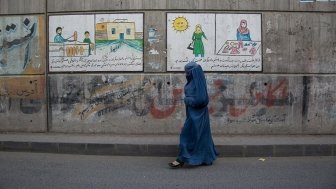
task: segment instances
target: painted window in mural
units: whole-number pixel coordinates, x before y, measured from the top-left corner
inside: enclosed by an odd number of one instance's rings
[[[143,14],[137,13],[135,14],[102,14],[80,15],[58,15],[49,17],[49,68],[50,72],[87,71],[143,71]]]
[[[45,35],[44,16],[4,16],[0,18],[0,75],[21,74],[43,74],[45,71]]]
[[[205,14],[201,13],[167,13],[167,71],[183,71],[184,65],[191,61],[196,61],[202,66],[205,71],[261,71],[262,69],[261,14],[219,14],[209,13]]]

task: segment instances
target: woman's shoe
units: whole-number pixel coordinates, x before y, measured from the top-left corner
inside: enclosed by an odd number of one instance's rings
[[[185,163],[181,161],[177,159],[177,160],[174,161],[168,164],[171,168],[182,168],[184,164]]]

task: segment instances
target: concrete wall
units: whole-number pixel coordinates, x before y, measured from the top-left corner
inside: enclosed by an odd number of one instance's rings
[[[2,18],[19,14],[23,16],[27,14],[40,15],[46,18],[50,15],[75,13],[107,13],[144,12],[144,71],[131,73],[112,72],[106,73],[71,73],[65,74],[42,72],[33,75],[25,73],[12,75],[4,74],[0,75],[0,131],[57,132],[107,133],[130,134],[157,134],[178,133],[184,122],[183,87],[186,80],[181,72],[166,72],[166,12],[187,12],[262,13],[263,72],[230,72],[206,73],[211,101],[209,107],[213,134],[336,134],[336,91],[335,87],[336,69],[336,2],[301,3],[297,0],[232,0],[228,1],[214,0],[120,0],[116,1],[104,0],[1,0],[0,12]],[[150,29],[156,30],[157,41],[148,41],[148,33]],[[43,60],[39,62],[46,67],[45,47],[39,50]],[[151,49],[157,50],[159,54],[150,54]]]

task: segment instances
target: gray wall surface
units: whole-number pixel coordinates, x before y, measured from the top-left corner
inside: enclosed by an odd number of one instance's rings
[[[14,75],[0,73],[0,131],[45,132],[111,133],[118,134],[167,134],[178,133],[183,125],[185,117],[183,98],[184,75],[180,72],[167,72],[166,13],[171,12],[250,13],[262,13],[263,72],[206,72],[210,100],[209,108],[212,130],[214,134],[336,134],[336,2],[324,2],[302,3],[298,0],[232,0],[228,1],[214,0],[69,0],[0,0],[0,19],[19,15],[23,21],[26,16],[36,17],[39,21],[39,33],[31,42],[37,46],[34,61],[43,69],[48,68],[46,52],[47,48],[48,15],[94,13],[125,13],[144,12],[144,71],[131,73],[113,72],[92,73],[88,72],[78,73],[50,73],[46,70],[33,71],[34,66]],[[151,44],[148,40],[148,33],[150,28],[157,30],[157,42]],[[18,53],[18,61],[23,61],[24,55],[22,48]],[[1,31],[9,23],[0,23]],[[159,54],[150,54],[149,51],[154,48]],[[5,60],[8,52],[1,52]]]
[[[52,12],[73,11],[83,11],[106,10],[138,10],[149,9],[178,10],[222,10],[245,11],[255,10],[260,11],[331,11],[335,11],[336,6],[335,2],[323,3],[320,2],[313,4],[302,3],[298,0],[231,0],[227,1],[219,0],[117,0],[113,1],[107,0],[48,0],[48,11]]]
[[[20,14],[45,13],[46,9],[46,1],[44,0],[0,0],[0,14]]]

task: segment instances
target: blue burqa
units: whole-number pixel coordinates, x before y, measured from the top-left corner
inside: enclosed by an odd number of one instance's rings
[[[194,62],[186,64],[185,68],[187,83],[184,88],[185,96],[184,101],[186,108],[186,120],[182,129],[180,136],[180,143],[179,147],[180,151],[178,157],[179,160],[192,165],[208,164],[209,166],[216,159],[217,153],[215,149],[211,133],[208,109],[207,104],[208,106],[209,99],[207,91],[206,79],[205,78],[204,73],[200,65],[199,65]]]

